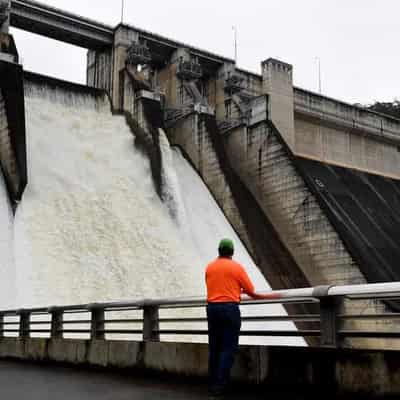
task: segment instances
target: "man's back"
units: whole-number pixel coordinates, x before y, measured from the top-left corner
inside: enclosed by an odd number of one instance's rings
[[[239,303],[240,303],[242,291],[255,299],[267,299],[266,295],[255,293],[254,287],[245,270],[240,264],[232,260],[234,253],[234,243],[229,239],[222,239],[218,248],[219,257],[208,265],[206,269],[206,278],[208,301],[207,309],[209,344],[209,368],[210,392],[215,395],[223,394],[229,381],[230,373],[239,343],[241,320]]]
[[[207,266],[206,273],[207,295],[209,303],[227,303],[225,302],[239,303],[242,290],[247,293],[254,293],[254,287],[243,267],[238,263],[227,257],[219,257]]]

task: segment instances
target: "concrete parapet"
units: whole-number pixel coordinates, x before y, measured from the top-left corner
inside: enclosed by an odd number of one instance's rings
[[[296,140],[295,153],[300,156],[326,162],[332,164],[398,179],[400,175],[399,163],[400,155],[398,149],[400,141],[400,120],[332,99],[328,97],[313,93],[297,88],[294,92],[295,124],[295,134]]]
[[[62,362],[74,364],[80,364],[85,362],[87,355],[87,350],[86,345],[84,341],[70,340],[52,339],[54,340],[48,341],[47,354],[48,359],[58,362]],[[39,339],[42,341],[44,339]]]
[[[400,395],[400,360],[399,353],[394,351],[374,351],[342,349],[329,349],[286,347],[242,346],[238,353],[233,371],[233,381],[249,384],[255,387],[271,386],[285,388],[324,389],[327,394],[340,396],[342,394],[363,394],[373,398]],[[208,346],[204,344],[123,342],[112,341],[60,340],[29,338],[23,340],[12,338],[1,338],[0,343],[0,358],[8,358],[29,361],[59,362],[77,365],[87,365],[96,367],[130,369],[142,373],[153,373],[185,377],[206,378],[207,372]]]
[[[352,129],[356,133],[358,132],[364,135],[370,135],[375,137],[379,140],[396,141],[400,141],[400,120],[392,117],[381,114],[375,113],[364,108],[349,104],[318,94],[313,93],[299,88],[294,88],[294,98],[295,112],[307,116],[317,119],[323,124],[329,124],[343,129],[344,128]]]
[[[108,366],[113,367],[123,368],[130,367],[132,364],[137,365],[140,363],[141,347],[141,343],[137,342],[121,342],[114,341],[108,343]]]

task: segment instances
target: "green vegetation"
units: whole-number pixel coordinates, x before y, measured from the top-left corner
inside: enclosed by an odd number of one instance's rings
[[[392,102],[375,102],[374,104],[367,107],[369,109],[377,112],[382,113],[393,116],[400,119],[400,100],[395,100]]]

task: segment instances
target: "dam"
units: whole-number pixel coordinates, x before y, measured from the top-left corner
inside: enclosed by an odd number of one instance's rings
[[[216,255],[213,246],[221,236],[233,236],[238,246],[238,259],[246,265],[260,290],[389,282],[400,280],[397,264],[400,247],[394,238],[399,234],[400,174],[400,120],[293,86],[293,65],[271,57],[261,62],[259,74],[243,70],[232,60],[126,24],[111,27],[28,0],[11,1],[2,36],[1,81],[0,109],[1,217],[0,245],[5,249],[2,264],[5,288],[2,308],[148,297],[199,295],[204,291],[202,272],[206,263]],[[18,63],[18,45],[8,33],[9,25],[87,48],[87,86],[76,85],[24,71]],[[396,312],[400,305],[395,301],[362,301],[341,307],[348,312]],[[265,312],[283,315],[313,311],[313,304],[270,306]],[[370,321],[354,322],[355,326],[372,326]],[[378,345],[390,348],[391,344],[382,340]],[[349,345],[361,345],[354,339]]]

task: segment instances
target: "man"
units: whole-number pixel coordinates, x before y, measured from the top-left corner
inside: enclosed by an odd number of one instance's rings
[[[215,396],[223,395],[230,378],[230,372],[234,362],[235,354],[238,348],[241,320],[239,305],[243,292],[254,299],[272,299],[274,295],[262,295],[255,293],[255,289],[244,268],[238,263],[232,260],[234,252],[234,243],[229,239],[224,239],[220,242],[218,250],[220,256],[206,267],[206,274],[207,296],[208,301],[207,310],[209,341],[209,377],[210,393]]]

